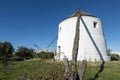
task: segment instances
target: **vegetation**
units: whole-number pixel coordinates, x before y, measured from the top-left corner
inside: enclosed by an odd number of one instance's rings
[[[36,60],[32,59],[32,60],[25,61],[13,62],[12,66],[13,64],[12,70],[10,70],[6,73],[3,72],[0,64],[0,80],[64,80],[64,76],[65,72],[64,70],[64,66],[63,62],[57,61],[53,62],[55,61],[49,60],[40,60],[42,59]],[[103,72],[101,72],[97,80],[120,80],[120,68],[119,70],[120,62],[118,61],[113,61],[111,62],[106,62],[104,68]],[[93,80],[95,75],[99,70],[100,64],[101,63],[98,62],[94,63],[89,63],[87,64],[87,68],[85,74],[84,74],[89,80]],[[79,66],[79,63],[78,64]]]
[[[9,64],[10,66],[9,61],[11,61],[11,56],[12,58],[14,49],[11,43],[9,42],[0,42],[0,62],[2,63],[2,67],[5,72],[9,70]]]
[[[0,42],[0,57],[12,57],[12,56],[14,49],[11,43],[9,42]]]
[[[44,59],[54,59],[54,53],[52,52],[47,52],[43,51],[39,53],[38,54],[39,58]]]
[[[116,61],[120,60],[120,56],[117,54],[110,54],[111,58],[111,61]]]
[[[34,57],[34,53],[35,54],[33,49],[30,49],[26,47],[21,46],[21,47],[18,48],[14,55],[14,56],[19,58],[30,59]]]
[[[13,56],[13,53],[14,49],[11,43],[9,42],[0,42],[0,80],[65,80],[65,70],[63,62],[59,61],[53,61],[54,55],[54,53],[50,52],[44,52],[44,51],[37,54],[36,54],[35,54],[33,49],[28,49],[30,48],[24,47],[22,46],[18,48],[16,52],[15,51]],[[120,58],[120,56],[116,54],[112,54],[111,57],[112,62],[106,62],[103,68],[104,68],[102,72],[99,75],[97,79],[98,80],[120,80],[120,71],[119,67],[120,65],[120,61],[113,61],[115,60],[119,60]],[[96,62],[95,63],[89,62],[87,65],[87,67],[84,75],[87,79],[92,80],[94,80],[95,75],[99,72],[101,64],[102,63]],[[80,62],[77,63],[77,68],[81,67],[80,66]],[[35,59],[35,56],[37,55],[40,58]],[[70,64],[70,68],[72,68],[71,61]],[[28,59],[30,60],[25,60]],[[12,59],[12,64],[11,62]]]
[[[26,59],[29,59],[38,57],[42,59],[54,59],[54,53],[50,52],[47,52],[43,51],[39,53],[35,53],[34,50],[35,49],[30,48],[30,49],[26,47],[21,46],[14,52],[14,48],[13,47],[11,43],[9,42],[0,42],[0,58],[1,62],[6,63],[4,61],[8,62],[6,61],[12,59],[14,61],[22,61]],[[13,55],[13,51],[14,53]]]
[[[119,75],[120,77],[119,71],[120,73],[119,65],[120,67],[120,62],[118,61],[115,62],[115,61],[111,62],[107,62],[105,63],[103,72],[101,72],[97,80],[120,80],[120,78]],[[100,63],[89,63],[85,74],[88,78],[88,79],[93,80],[93,79],[95,75],[99,70]]]
[[[6,73],[2,72],[2,71],[1,69],[0,76],[0,80],[2,79],[3,80],[65,80],[63,79],[64,77],[64,67],[62,63],[60,62],[56,62],[49,60],[28,60],[30,61],[26,61],[14,62],[13,65],[13,69],[9,71]]]
[[[12,58],[16,61],[23,61],[25,59],[30,59],[38,57],[38,58],[43,59],[54,59],[54,53],[52,52],[47,52],[43,51],[39,53],[35,53],[33,49],[30,49],[26,47],[21,46],[21,48],[20,46],[14,54],[14,58]]]

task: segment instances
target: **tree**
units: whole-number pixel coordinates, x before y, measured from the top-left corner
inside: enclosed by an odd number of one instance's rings
[[[11,43],[9,42],[0,42],[0,57],[12,57],[14,49]]]
[[[8,61],[10,61],[10,59],[13,55],[14,48],[13,47],[11,43],[9,42],[0,42],[0,58],[3,65],[3,67],[5,71],[8,70]]]
[[[20,46],[22,47],[19,47],[15,53],[16,58],[17,57],[21,57],[27,59],[33,58],[34,56],[34,50],[32,49],[30,49],[26,47]]]

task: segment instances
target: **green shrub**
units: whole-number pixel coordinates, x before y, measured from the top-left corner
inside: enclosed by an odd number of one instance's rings
[[[38,53],[39,58],[44,59],[54,59],[54,53],[50,52],[49,52],[41,51],[43,52]]]
[[[118,61],[120,58],[120,56],[117,54],[110,54],[111,58],[111,61]]]
[[[35,54],[33,49],[30,49],[26,47],[21,46],[21,48],[20,46],[14,54],[15,57],[21,57],[26,59],[30,59],[34,57],[34,53]]]

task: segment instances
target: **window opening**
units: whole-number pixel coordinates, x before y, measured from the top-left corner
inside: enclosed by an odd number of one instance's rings
[[[61,26],[59,29],[59,32],[61,32]]]
[[[95,28],[97,27],[97,22],[93,22],[94,29]]]

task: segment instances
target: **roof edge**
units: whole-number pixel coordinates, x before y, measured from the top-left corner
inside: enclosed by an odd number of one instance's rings
[[[80,16],[88,16],[97,17],[95,16],[90,14],[83,11],[79,9],[78,8],[76,12],[75,12],[69,17],[68,18]]]

